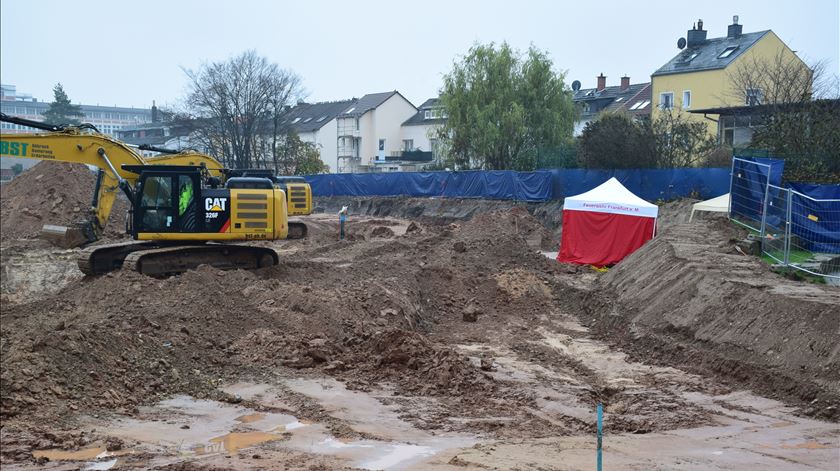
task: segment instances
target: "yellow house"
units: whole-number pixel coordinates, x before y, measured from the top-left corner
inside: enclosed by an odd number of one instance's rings
[[[677,46],[682,50],[668,62],[651,75],[653,107],[652,118],[661,117],[663,113],[684,112],[686,118],[701,121],[707,124],[710,134],[718,135],[717,115],[687,113],[692,110],[763,104],[765,100],[765,90],[760,86],[746,86],[744,90],[739,90],[735,77],[743,76],[739,72],[752,67],[759,61],[799,64],[807,71],[807,65],[771,30],[748,33],[742,33],[742,26],[735,15],[725,37],[707,38],[707,31],[703,29],[703,23],[700,19],[688,33],[686,38],[680,38]]]

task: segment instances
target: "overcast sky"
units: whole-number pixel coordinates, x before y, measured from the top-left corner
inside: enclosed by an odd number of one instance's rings
[[[724,36],[734,14],[738,14],[746,32],[771,29],[806,61],[825,60],[832,75],[838,73],[840,41],[838,0],[780,1],[650,1],[634,2],[577,0],[573,2],[518,0],[496,1],[435,0],[393,1],[262,1],[174,0],[110,1],[0,0],[0,80],[45,101],[51,101],[53,84],[61,81],[74,103],[149,107],[154,99],[159,104],[176,104],[184,96],[187,81],[182,69],[198,68],[202,63],[224,60],[249,48],[301,76],[309,101],[334,100],[397,89],[416,105],[438,93],[443,73],[476,42],[505,41],[521,51],[531,44],[549,53],[557,70],[567,71],[567,82],[577,79],[590,88],[600,72],[608,76],[608,85],[617,84],[621,75],[628,74],[633,83],[648,81],[650,74],[677,53],[676,42],[701,17],[710,37]]]

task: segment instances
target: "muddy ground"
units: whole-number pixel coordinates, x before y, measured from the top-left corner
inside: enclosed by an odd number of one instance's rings
[[[83,279],[72,265],[73,254],[27,239],[2,237],[2,309],[0,313],[0,456],[4,469],[587,469],[594,467],[595,406],[605,407],[605,462],[610,469],[738,469],[755,464],[760,469],[838,469],[838,444],[838,289],[781,279],[756,260],[737,254],[732,244],[741,235],[716,218],[685,225],[687,201],[666,206],[660,237],[608,272],[558,264],[543,253],[556,246],[557,229],[529,207],[480,208],[465,216],[406,215],[418,201],[389,201],[388,215],[350,215],[347,240],[339,241],[336,217],[328,213],[309,217],[310,238],[272,243],[283,263],[270,269],[225,272],[206,267],[161,281],[127,272]]]

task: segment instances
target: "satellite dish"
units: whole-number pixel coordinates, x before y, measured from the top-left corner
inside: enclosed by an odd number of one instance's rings
[[[572,83],[572,89],[573,91],[577,91],[580,90],[581,86],[581,82],[578,80],[574,80]]]
[[[686,45],[686,39],[681,37],[681,38],[678,39],[677,43],[678,49],[684,49]]]

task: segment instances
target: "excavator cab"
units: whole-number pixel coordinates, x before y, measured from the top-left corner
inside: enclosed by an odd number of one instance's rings
[[[199,167],[158,165],[154,166],[127,166],[123,169],[140,174],[132,198],[132,208],[130,213],[128,233],[136,238],[138,233],[195,233],[204,231],[203,217],[200,217],[198,200],[202,193],[202,175]]]

